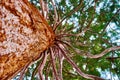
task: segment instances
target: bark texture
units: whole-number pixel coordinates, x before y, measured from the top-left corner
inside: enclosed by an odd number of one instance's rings
[[[54,34],[52,30],[48,25],[47,23],[40,14],[38,10],[26,0],[0,0],[0,80],[8,80],[15,76],[19,71],[21,71],[26,64],[30,63],[38,58],[38,56],[52,44],[54,38]]]

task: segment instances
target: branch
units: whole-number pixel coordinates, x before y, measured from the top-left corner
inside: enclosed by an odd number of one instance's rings
[[[20,76],[19,80],[23,80],[24,75],[26,71],[26,70],[28,67],[30,63],[29,61],[24,67],[20,74]]]
[[[56,79],[56,80],[60,80],[58,76],[56,67],[55,63],[55,59],[53,50],[54,49],[50,48],[50,55],[52,66],[54,75]]]
[[[39,2],[41,6],[42,12],[43,17],[44,15],[44,4],[43,0],[39,0]]]
[[[33,80],[34,77],[38,71],[39,63],[40,65],[40,60],[42,60],[44,56],[43,52],[42,54],[39,55],[38,58],[34,59],[33,62],[36,61],[37,61],[37,64],[33,72],[32,71],[32,75],[31,80]]]
[[[62,44],[58,44],[58,46],[66,60],[75,68],[78,73],[78,74],[87,79],[98,80],[105,80],[101,78],[96,76],[83,73],[73,61],[73,60],[66,55],[66,53],[70,53],[69,52],[65,50],[63,45]]]
[[[120,58],[120,57],[108,57],[105,59],[116,59]]]
[[[40,77],[40,80],[44,80],[43,75],[43,69],[45,65],[47,58],[47,52],[43,53],[44,55],[41,63],[38,68],[38,72]]]
[[[90,54],[86,54],[87,57],[90,58],[99,58],[103,56],[109,52],[112,51],[120,49],[120,46],[116,46],[109,48],[104,50],[104,51],[99,54],[93,55],[89,53]]]
[[[48,8],[47,3],[43,0],[39,0],[40,6],[41,4],[42,14],[45,19],[47,19]]]
[[[56,25],[58,21],[58,15],[56,5],[54,0],[51,0],[52,5],[54,9],[54,13],[55,15],[54,20],[55,22],[53,28],[53,30]]]
[[[49,60],[46,65],[45,72],[45,80],[50,80],[48,79],[49,77],[50,70],[51,68],[51,61]]]
[[[109,24],[116,16],[120,11],[120,10],[119,8],[116,12],[107,23],[105,26],[105,28],[104,28],[102,33],[104,33]]]
[[[58,66],[59,64],[58,69],[58,76],[59,76],[61,80],[63,80],[62,72],[63,68],[63,62],[64,58],[63,55],[62,55],[60,50],[58,49],[57,48],[58,52],[59,63]]]
[[[78,3],[78,6],[74,8],[74,9],[70,11],[68,15],[66,16],[60,21],[58,23],[55,27],[54,30],[55,31],[58,26],[68,17],[72,15],[74,13],[79,10],[82,5],[82,0],[79,5]]]
[[[84,33],[87,32],[90,28],[90,26],[94,18],[95,17],[93,17],[88,24],[85,29],[81,32],[75,35],[80,36]]]

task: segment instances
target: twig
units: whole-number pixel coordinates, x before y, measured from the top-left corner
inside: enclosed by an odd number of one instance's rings
[[[103,33],[104,33],[109,24],[114,18],[115,16],[116,18],[116,16],[120,11],[120,10],[119,8],[116,12],[107,23],[105,26],[105,27],[102,32]]]
[[[90,26],[94,18],[94,16],[95,12],[92,14],[92,17],[90,21],[89,21],[87,26],[86,26],[84,30],[81,30],[83,31],[79,33],[75,35],[80,36],[84,33],[87,32],[90,28]],[[95,9],[93,10],[95,11]]]
[[[81,0],[80,4],[76,5],[78,6],[76,7],[72,10],[69,12],[69,14],[62,19],[61,18],[61,22],[60,20],[56,26],[55,25],[54,32],[58,26],[68,17],[72,15],[74,13],[79,10],[82,5],[82,1]]]
[[[120,57],[108,57],[105,59],[111,60],[120,59]]]
[[[42,61],[38,68],[38,72],[40,77],[40,80],[44,80],[42,72],[43,72],[43,69],[45,65],[47,58],[47,52],[48,51],[44,52],[43,60]]]

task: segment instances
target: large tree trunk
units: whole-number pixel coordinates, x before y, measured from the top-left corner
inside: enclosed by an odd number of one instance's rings
[[[54,38],[54,35],[50,27],[49,27],[47,23],[40,14],[38,10],[26,0],[0,0],[0,80],[6,80],[10,79],[21,70],[22,70],[25,65],[31,62],[37,58],[41,53],[42,52],[48,48],[52,43]]]

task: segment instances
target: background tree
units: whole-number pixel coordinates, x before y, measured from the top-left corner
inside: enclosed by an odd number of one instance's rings
[[[82,80],[93,79],[98,80],[104,78],[113,80],[120,79],[120,53],[119,48],[120,50],[120,40],[119,36],[120,30],[120,4],[119,0],[30,0],[30,2],[36,6],[40,11],[42,15],[47,21],[52,28],[55,34],[55,37],[54,44],[43,52],[39,60],[35,62],[28,68],[24,77],[24,79],[28,79],[29,78],[33,80],[36,80],[40,78],[43,79],[48,80],[48,78],[52,80],[54,79],[59,80]],[[18,75],[13,79],[17,79],[20,76],[21,80],[25,71],[24,69],[22,75]],[[100,77],[95,77],[98,76]],[[98,78],[101,77],[103,78]]]

